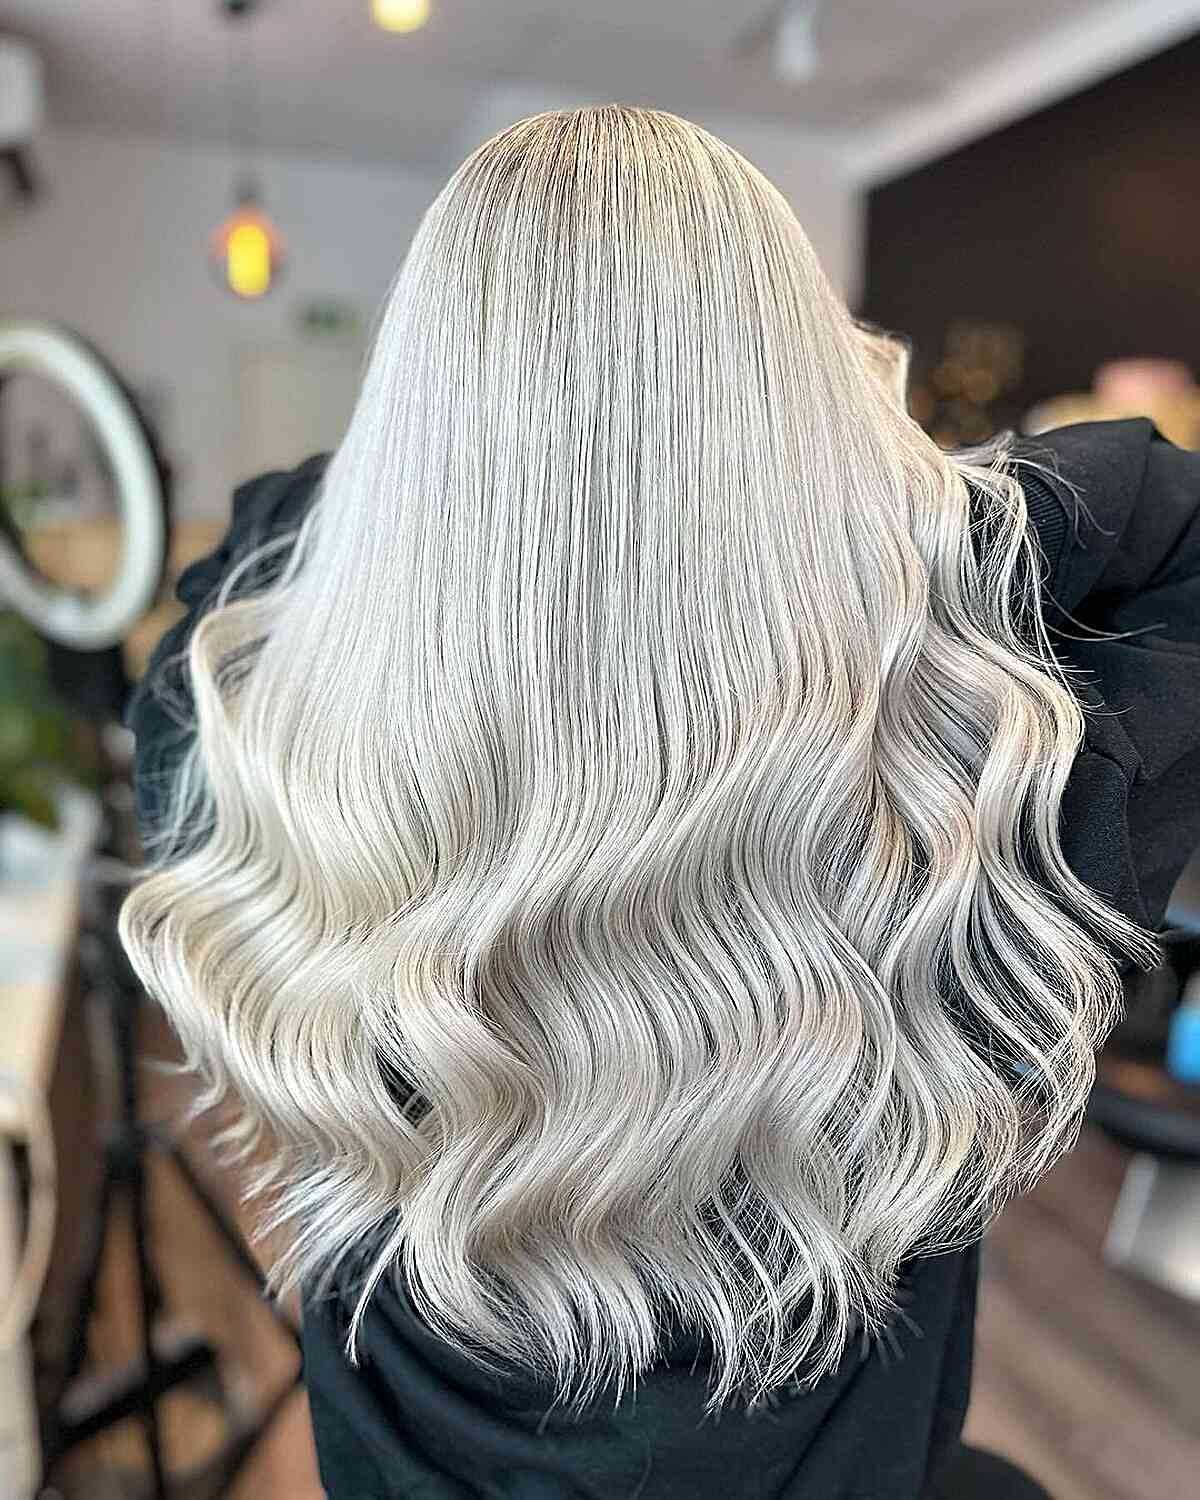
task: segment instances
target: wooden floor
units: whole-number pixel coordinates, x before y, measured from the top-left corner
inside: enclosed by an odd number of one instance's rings
[[[1015,1458],[1044,1484],[1056,1500],[1194,1500],[1200,1493],[1200,1305],[1189,1304],[1102,1263],[1100,1247],[1124,1169],[1126,1153],[1087,1130],[1077,1147],[1028,1198],[1011,1205],[986,1242],[969,1439]],[[152,1166],[153,1222],[170,1307],[216,1340],[233,1380],[251,1398],[285,1386],[297,1368],[296,1356],[251,1285],[229,1268],[204,1220],[165,1164]],[[80,1149],[92,1104],[80,1024],[68,1026],[53,1102],[64,1178],[64,1211],[42,1338],[52,1338],[94,1168],[94,1154]],[[230,1493],[234,1500],[322,1500],[303,1392],[296,1391]],[[144,1465],[140,1431],[130,1422],[60,1463],[55,1482],[66,1500],[109,1500],[140,1492],[135,1478]],[[136,1335],[129,1236],[122,1223],[107,1252],[92,1347],[100,1363],[118,1363],[134,1351]],[[167,1402],[167,1455],[175,1467],[200,1463],[220,1439],[220,1429],[205,1401],[180,1393]],[[190,1087],[184,1078],[145,1075],[145,1114],[157,1120],[174,1116]],[[153,1008],[147,1008],[143,1044],[147,1057],[173,1058],[174,1045]],[[203,1162],[202,1131],[193,1129],[194,1159]],[[236,1213],[227,1183],[221,1194]]]
[[[968,1439],[1015,1457],[1059,1500],[1194,1500],[1200,1493],[1200,1307],[1104,1264],[1099,1252],[1128,1156],[1098,1133],[1085,1132],[1078,1146],[1031,1194],[1009,1206],[986,1240]]]

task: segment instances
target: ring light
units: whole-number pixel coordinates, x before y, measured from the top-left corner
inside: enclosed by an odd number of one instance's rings
[[[135,404],[116,372],[80,335],[46,322],[0,320],[0,380],[13,371],[35,372],[62,387],[91,422],[113,470],[122,541],[116,574],[106,589],[88,597],[36,577],[0,530],[0,606],[14,608],[43,634],[61,644],[83,650],[97,650],[118,644],[153,603],[164,568],[167,536],[162,476],[152,439]]]

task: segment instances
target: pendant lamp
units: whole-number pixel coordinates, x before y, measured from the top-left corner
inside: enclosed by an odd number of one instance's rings
[[[264,297],[276,284],[285,261],[283,239],[265,210],[260,182],[248,163],[253,157],[257,139],[253,71],[249,31],[241,47],[235,35],[235,24],[246,19],[254,8],[254,0],[220,0],[220,7],[229,27],[228,84],[231,152],[244,162],[234,196],[235,207],[210,238],[209,259],[215,274],[229,291],[245,301]]]

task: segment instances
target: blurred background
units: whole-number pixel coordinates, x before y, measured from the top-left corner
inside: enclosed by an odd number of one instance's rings
[[[175,1046],[113,948],[121,869],[138,860],[124,706],[154,644],[183,610],[172,592],[180,571],[222,537],[237,482],[337,445],[353,405],[372,324],[419,217],[468,150],[515,119],[546,108],[617,100],[672,110],[710,128],[753,160],[785,193],[852,311],[913,340],[910,410],[943,447],[1094,418],[1148,414],[1180,446],[1200,447],[1200,0],[837,0],[104,0],[0,0],[0,1500],[161,1496],[320,1500],[290,1309],[264,1300],[234,1188],[211,1169],[210,1122],[176,1128],[193,1086],[170,1071]],[[1081,1144],[1033,1194],[1010,1207],[987,1239],[968,1438],[1014,1457],[1060,1500],[1178,1500],[1200,1493],[1200,876],[1194,860],[1172,899],[1170,962],[1131,988],[1127,1018],[1109,1043]]]

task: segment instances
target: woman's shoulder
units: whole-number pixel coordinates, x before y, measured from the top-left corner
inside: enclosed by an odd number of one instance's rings
[[[211,552],[192,561],[179,575],[175,588],[176,598],[189,607],[204,603],[233,562],[274,533],[297,525],[332,456],[326,452],[316,452],[292,467],[267,470],[238,484],[233,492],[229,524],[218,546]]]
[[[173,770],[195,727],[187,663],[188,644],[198,622],[215,601],[221,581],[238,560],[271,536],[297,527],[331,456],[319,451],[292,467],[265,471],[239,484],[233,492],[230,520],[217,546],[185,567],[174,583],[174,593],[184,610],[159,636],[140,677],[131,687],[122,715],[122,723],[135,734],[135,786],[138,822],[143,839],[157,825]],[[281,564],[281,559],[272,559],[261,565],[264,577]]]

